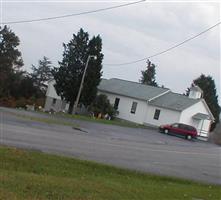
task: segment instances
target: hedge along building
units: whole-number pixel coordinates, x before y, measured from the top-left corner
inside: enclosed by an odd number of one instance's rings
[[[194,126],[198,131],[199,135],[206,137],[208,137],[211,124],[214,120],[213,116],[205,101],[202,97],[202,91],[198,86],[191,87],[189,96],[186,96],[172,92],[170,89],[150,86],[134,82],[114,78],[112,79],[103,79],[98,87],[98,94],[105,94],[108,98],[110,102],[119,112],[118,118],[149,126],[159,126],[163,124],[168,124],[177,122]],[[45,107],[45,111],[54,108],[55,111],[67,110],[68,104],[62,100],[56,93],[54,86],[54,80],[49,82]]]

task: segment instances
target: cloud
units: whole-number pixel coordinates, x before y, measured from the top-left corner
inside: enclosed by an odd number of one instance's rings
[[[178,3],[146,2],[131,6],[88,15],[49,21],[12,25],[11,27],[16,34],[20,37],[21,43],[21,49],[26,69],[30,68],[31,64],[36,64],[44,55],[50,58],[57,67],[57,61],[62,60],[62,54],[63,50],[62,43],[67,43],[71,38],[73,33],[76,33],[82,26],[91,36],[100,34],[103,41],[104,62],[103,69],[103,75],[107,78],[116,77],[136,81],[140,79],[141,70],[145,69],[146,65],[145,61],[131,65],[115,67],[117,66],[106,66],[105,63],[115,63],[126,62],[142,58],[163,50],[192,36],[198,33],[219,21],[220,17],[220,8],[218,3],[207,3],[203,2],[191,3]],[[215,80],[220,99],[221,98],[220,71],[220,28],[217,27],[209,32],[199,37],[180,47],[160,56],[151,59],[157,66],[157,81],[177,92],[182,93],[189,86],[193,79],[197,78],[201,73],[212,75]],[[7,3],[3,2],[3,21],[11,21],[27,19],[32,19],[62,15],[116,5],[119,3],[92,3],[88,2],[62,3]]]

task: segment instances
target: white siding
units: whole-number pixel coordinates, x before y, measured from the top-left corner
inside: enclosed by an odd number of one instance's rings
[[[114,105],[115,99],[118,98],[120,99],[118,107],[119,115],[117,116],[118,118],[130,121],[141,124],[143,124],[147,109],[147,102],[144,101],[131,98],[115,94],[113,94],[102,92],[100,90],[99,94],[106,94],[111,104]],[[135,114],[131,113],[131,110],[132,104],[133,102],[137,102],[137,106]]]
[[[201,98],[202,94],[200,91],[190,91],[189,96],[189,98],[197,99]]]
[[[209,114],[203,102],[201,101],[197,103],[188,108],[183,111],[181,116],[180,118],[180,122],[183,123],[191,125],[195,127],[199,131],[201,129],[206,132],[208,133],[210,128],[210,124],[211,122],[210,120],[206,120],[203,122],[199,120],[193,119],[192,116],[198,113],[202,113],[208,115],[210,115]],[[207,133],[206,135],[203,136],[207,136]]]
[[[177,122],[179,122],[180,116],[181,113],[177,111],[170,110],[163,108],[153,106],[149,105],[148,108],[145,119],[145,123],[149,125],[155,126],[159,126],[163,124],[169,124]],[[159,119],[158,120],[154,119],[155,110],[157,109],[161,111],[160,112]]]
[[[61,97],[57,95],[55,88],[54,89],[55,80],[50,80],[52,81],[49,81],[47,90],[46,95],[47,96],[57,99],[61,100]]]

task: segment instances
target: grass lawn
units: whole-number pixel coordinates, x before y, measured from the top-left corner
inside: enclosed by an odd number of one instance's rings
[[[75,128],[79,128],[79,125],[75,123],[66,121],[58,120],[60,119],[48,118],[40,117],[30,116],[23,114],[13,113],[14,116],[15,114],[15,116],[30,120],[35,121],[41,122],[49,124],[54,124],[67,126],[71,126]],[[47,115],[51,117],[51,115],[47,114],[45,115]]]
[[[74,119],[88,121],[98,123],[113,125],[122,126],[124,127],[139,128],[137,127],[142,128],[147,128],[143,125],[134,123],[135,122],[131,122],[124,120],[118,119],[116,118],[113,120],[100,119],[87,116],[79,115],[73,115],[65,113],[56,113],[56,115],[58,115],[69,118],[73,118]]]
[[[27,151],[14,148],[2,147],[1,145],[0,150],[0,199],[4,200],[43,199],[60,200],[64,199],[79,200],[124,200],[128,199],[133,200],[177,200],[181,199],[198,200],[220,200],[220,194],[221,187],[219,186],[202,184],[184,180],[145,174],[104,165],[91,162],[64,157],[46,154],[38,152]]]
[[[104,124],[121,126],[125,127],[136,128],[148,128],[146,126],[132,122],[115,118],[114,120],[110,120],[94,118],[89,116],[81,115],[74,115],[66,113],[61,113],[59,112],[54,114],[50,114],[46,112],[38,111],[30,111],[28,112],[34,113],[36,112],[46,116],[50,118],[43,118],[39,117],[29,116],[25,114],[18,114],[20,113],[13,114],[19,117],[25,118],[30,120],[42,122],[52,124],[57,124],[71,126],[78,128],[79,128],[79,125],[77,123],[65,121],[64,120],[54,119],[53,116],[60,116],[64,118],[80,120],[87,121],[91,122]]]

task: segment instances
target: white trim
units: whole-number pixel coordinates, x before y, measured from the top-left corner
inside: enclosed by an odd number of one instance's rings
[[[201,100],[205,106],[210,115],[211,115],[213,123],[215,120],[215,119],[207,104],[205,100],[203,99],[201,99]]]
[[[168,90],[152,98],[146,101],[148,102],[148,103],[153,100],[168,93],[168,92],[172,92],[171,91],[169,88]]]

